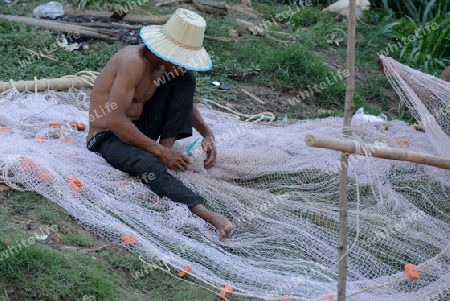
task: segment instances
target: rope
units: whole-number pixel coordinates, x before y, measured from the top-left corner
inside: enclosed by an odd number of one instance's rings
[[[264,120],[265,116],[269,118],[269,122],[273,122],[276,118],[274,114],[268,111],[257,114],[251,115],[241,113],[231,109],[214,101],[207,99],[207,101],[232,113],[233,114],[227,114],[239,120],[241,119],[238,117],[248,118],[243,121],[248,122],[256,123],[263,120]]]

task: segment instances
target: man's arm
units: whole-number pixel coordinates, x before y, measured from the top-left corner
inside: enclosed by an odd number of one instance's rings
[[[171,169],[178,171],[182,171],[186,170],[189,163],[187,157],[168,148],[162,146],[143,134],[129,119],[126,115],[126,111],[131,104],[135,93],[135,88],[141,79],[140,72],[136,72],[137,65],[122,62],[118,67],[117,74],[112,85],[108,101],[111,105],[115,103],[117,109],[109,111],[105,118],[106,127],[110,130],[120,139],[126,143],[140,148],[151,153],[161,160],[164,165]]]
[[[204,121],[198,109],[194,105],[193,110],[193,126],[204,138],[202,142],[202,146],[204,151],[208,153],[208,157],[204,164],[205,169],[209,169],[214,165],[216,157],[216,151],[214,135],[212,131]]]

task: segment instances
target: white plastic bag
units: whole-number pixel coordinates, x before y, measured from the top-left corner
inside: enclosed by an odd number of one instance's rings
[[[364,113],[364,108],[362,107],[356,111],[353,117],[354,120],[370,122],[387,122],[387,116],[383,114],[381,114],[378,116],[371,115]]]
[[[52,1],[42,5],[40,5],[33,9],[33,16],[40,18],[41,17],[48,17],[54,19],[59,16],[63,16],[64,14],[64,9],[61,3]]]

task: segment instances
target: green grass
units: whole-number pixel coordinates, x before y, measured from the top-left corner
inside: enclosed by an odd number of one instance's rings
[[[74,245],[82,247],[88,247],[92,245],[92,238],[89,236],[77,234],[70,233],[63,236],[63,242],[68,243],[66,244]]]
[[[137,255],[131,253],[119,246],[110,245],[100,252],[82,253],[73,250],[73,246],[96,249],[100,245],[105,245],[105,242],[91,234],[82,235],[77,233],[85,230],[66,212],[57,205],[32,192],[0,193],[0,254],[8,251],[8,256],[0,261],[0,300],[10,301],[37,300],[101,300],[186,300],[220,300],[217,296],[199,286],[179,280],[159,270],[151,270],[135,279],[134,274],[144,268]],[[27,242],[30,237],[34,237],[35,229],[43,227],[48,222],[57,225],[63,238],[59,243],[49,238],[43,241],[36,240],[33,244]],[[17,222],[17,217],[28,220],[27,224]],[[26,247],[20,244],[25,239]],[[71,229],[72,233],[65,233]],[[4,296],[7,291],[8,297]]]
[[[45,78],[60,77],[71,74],[75,74],[82,70],[100,71],[112,55],[124,46],[118,43],[111,45],[105,43],[93,44],[90,51],[78,52],[80,51],[69,52],[56,45],[56,37],[48,32],[5,20],[0,19],[0,53],[2,53],[2,65],[9,68],[1,68],[0,73],[0,79],[8,81],[9,79],[20,80],[30,80],[35,76],[38,78]],[[59,62],[31,55],[24,47],[36,52],[51,56]]]

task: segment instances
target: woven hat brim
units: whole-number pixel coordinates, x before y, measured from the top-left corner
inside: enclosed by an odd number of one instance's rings
[[[162,32],[162,26],[156,25],[147,25],[140,30],[140,36],[149,50],[157,56],[166,61],[168,61],[176,65],[181,66],[189,70],[198,71],[206,71],[212,69],[212,62],[210,57],[206,50],[203,48],[196,50],[187,49],[170,41]]]

